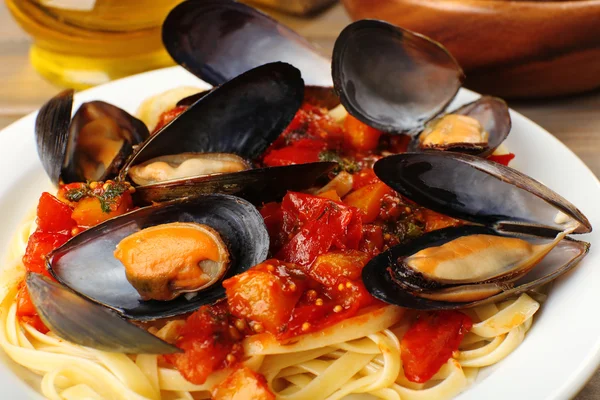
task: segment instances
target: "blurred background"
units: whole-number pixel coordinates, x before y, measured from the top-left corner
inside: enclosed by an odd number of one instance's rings
[[[510,105],[551,132],[582,158],[596,175],[600,175],[600,134],[600,91],[592,89],[600,85],[600,0],[573,1],[429,0],[252,0],[267,12],[320,47],[325,55],[330,55],[336,36],[352,19],[369,18],[386,19],[401,26],[424,33],[448,47],[467,72],[466,86],[487,94],[495,94],[509,99]],[[168,10],[183,0],[6,0],[0,3],[0,128],[35,110],[62,87],[84,88],[143,71],[174,65],[160,43],[160,25]]]
[[[565,1],[537,2],[470,0],[373,0],[252,0],[251,4],[258,6],[320,47],[324,55],[330,55],[337,35],[352,19],[369,18],[386,19],[401,26],[424,33],[448,47],[467,72],[466,86],[484,93],[511,99],[510,105],[554,134],[581,157],[596,174],[600,176],[600,134],[600,91],[591,89],[600,87],[600,31],[600,1]],[[0,3],[0,128],[39,107],[62,87],[84,88],[125,76],[174,64],[160,43],[160,25],[168,11],[183,0],[6,0]]]
[[[567,1],[445,0],[263,0],[255,0],[269,7],[264,10],[320,47],[325,55],[330,55],[337,35],[352,20],[366,17],[385,19],[428,35],[446,45],[467,71],[467,86],[486,93],[510,97],[509,105],[545,128],[569,147],[600,177],[600,89],[600,68],[600,0]],[[168,10],[181,0],[6,0],[0,3],[0,129],[38,108],[63,87],[84,88],[142,71],[174,65],[160,44],[160,25]],[[582,400],[600,399],[600,378],[598,374],[576,398]]]

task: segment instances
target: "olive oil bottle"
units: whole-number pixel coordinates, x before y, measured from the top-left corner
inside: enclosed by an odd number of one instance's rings
[[[173,61],[163,47],[161,39],[161,25],[168,12],[183,0],[5,0],[10,11],[16,20],[34,39],[30,52],[30,59],[35,69],[47,79],[58,85],[80,89],[104,83],[110,80],[145,71],[171,65]]]

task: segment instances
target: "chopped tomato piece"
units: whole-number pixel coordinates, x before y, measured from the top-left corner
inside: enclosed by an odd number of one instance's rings
[[[77,202],[71,217],[76,221],[79,226],[86,227],[94,226],[110,218],[123,214],[132,208],[133,201],[129,192],[125,192],[117,197],[109,203],[102,203],[100,199],[96,197],[86,197]]]
[[[445,215],[436,212],[428,209],[422,209],[418,211],[418,218],[422,220],[425,224],[425,233],[430,232],[436,230],[442,229],[448,227],[454,227],[462,225],[461,221]]]
[[[281,204],[275,202],[271,202],[264,205],[260,210],[262,216],[271,240],[270,249],[272,253],[276,253],[284,243],[287,238],[287,234],[283,231],[283,213]]]
[[[492,155],[488,157],[488,161],[489,160],[499,163],[503,165],[508,166],[510,162],[511,161],[515,158],[515,154],[511,153],[507,153],[509,154],[497,155]]]
[[[384,183],[380,182],[365,186],[348,194],[343,200],[345,204],[359,209],[361,213],[363,223],[371,223],[379,216],[382,205],[382,200],[384,196],[394,194],[393,190]]]
[[[276,337],[281,340],[292,338],[299,335],[318,331],[351,317],[355,315],[361,308],[377,302],[368,292],[364,286],[361,280],[356,281],[352,281],[346,278],[340,278],[337,284],[320,292],[313,290],[314,296],[307,295],[312,291],[309,290],[306,295],[294,309],[290,320],[285,329]]]
[[[343,136],[342,130],[334,120],[329,115],[326,109],[304,103],[298,111],[289,125],[275,144],[278,148],[283,140],[288,141],[300,138],[308,138],[324,140],[331,146],[335,147],[341,143]]]
[[[422,313],[417,320],[405,334],[401,342],[401,357],[405,375],[412,382],[423,383],[428,381],[448,360],[458,348],[464,336],[472,328],[472,322],[469,316],[456,311],[440,311],[429,313]]]
[[[364,186],[376,183],[381,182],[375,174],[373,168],[366,168],[353,175],[353,189],[356,190]]]
[[[242,367],[237,369],[232,373],[222,382],[212,390],[212,400],[274,400],[276,396],[269,390],[265,377],[253,371],[246,367]]]
[[[186,110],[189,107],[185,106],[177,106],[172,109],[164,112],[160,116],[158,122],[152,133],[153,134],[157,132]]]
[[[360,280],[362,269],[369,259],[369,256],[361,251],[355,250],[348,250],[346,251],[339,251],[326,253],[317,257],[315,261],[310,268],[309,275],[312,279],[322,284],[327,287],[332,287],[337,285],[342,278],[346,278],[352,280]]]
[[[321,140],[303,139],[295,142],[292,145],[278,149],[272,150],[265,156],[263,161],[266,166],[283,166],[288,165],[309,163],[319,161],[319,154],[327,148],[327,143]]]
[[[381,136],[382,132],[365,124],[351,115],[348,115],[345,120],[344,125],[344,140],[346,145],[358,151],[372,151],[376,149],[378,145],[380,136]]]
[[[28,293],[27,287],[23,284],[19,290],[17,296],[17,317],[22,321],[30,325],[40,332],[43,333],[47,333],[49,330],[40,319]]]
[[[362,241],[359,247],[360,250],[372,256],[377,254],[383,250],[384,242],[383,231],[381,227],[377,225],[371,224],[364,224],[363,227]]]
[[[40,198],[37,209],[37,218],[36,222],[39,230],[46,232],[63,233],[70,233],[71,231],[76,225],[75,221],[71,218],[72,209],[55,197],[45,191]]]
[[[24,257],[23,258],[23,264],[28,271],[37,273],[41,273],[47,276],[50,276],[46,268],[46,257],[49,253],[63,244],[70,238],[70,234],[56,233],[48,233],[37,231],[30,236]]]
[[[242,335],[231,335],[235,328],[229,324],[229,314],[225,301],[215,305],[202,307],[188,317],[185,324],[181,329],[179,338],[176,344],[184,353],[169,354],[164,356],[165,360],[175,366],[188,381],[197,384],[202,384],[212,372],[237,364],[243,355],[243,349],[240,342]]]
[[[352,280],[345,278],[340,278],[336,286],[327,289],[328,296],[332,298],[336,303],[341,305],[346,311],[351,311],[352,316],[361,308],[377,302],[366,289],[361,279],[352,281]]]
[[[283,198],[282,207],[284,215],[283,229],[291,238],[276,255],[278,259],[303,266],[307,266],[314,261],[316,257],[332,249],[344,250],[349,249],[357,249],[362,236],[362,225],[358,211],[352,207],[320,197],[301,193],[290,192]]]
[[[273,259],[264,262],[244,272],[224,281],[223,285],[226,290],[228,305],[233,315],[240,318],[245,318],[261,324],[269,332],[276,334],[282,329],[289,320],[293,309],[300,298],[306,286],[306,278],[299,272],[285,266],[277,260]]]

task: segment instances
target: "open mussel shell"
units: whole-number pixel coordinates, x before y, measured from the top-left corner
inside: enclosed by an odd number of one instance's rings
[[[65,183],[91,181],[102,181],[117,175],[124,162],[133,152],[133,147],[147,139],[149,135],[148,129],[144,123],[116,106],[100,101],[91,101],[83,104],[74,115],[69,130],[69,136],[62,174],[62,178]]]
[[[502,231],[533,233],[549,237],[571,224],[577,224],[574,233],[586,233],[592,230],[590,222],[576,207],[561,196],[532,178],[516,170],[482,158],[461,153],[429,151],[420,153],[407,153],[386,157],[376,162],[374,166],[375,173],[381,180],[404,196],[420,205],[449,216],[489,226]]]
[[[215,86],[222,84],[251,69],[264,64],[279,61],[290,63],[300,69],[304,78],[312,84],[328,86],[331,82],[329,60],[321,55],[302,37],[273,19],[251,7],[237,2],[225,0],[190,0],[180,4],[169,13],[162,26],[162,36],[165,47],[173,59],[179,64],[201,79]]]
[[[239,196],[255,204],[280,200],[287,191],[302,191],[312,187],[321,179],[325,179],[330,172],[338,165],[334,162],[316,162],[304,164],[253,169],[239,172],[213,175],[137,187],[134,197],[136,204],[149,204],[174,200],[184,198],[192,198],[213,193],[220,193]]]
[[[483,149],[462,146],[460,143],[455,146],[447,146],[446,150],[476,155],[480,157],[486,157],[492,154],[504,141],[508,136],[512,125],[508,107],[505,101],[496,97],[487,96],[483,96],[475,101],[462,106],[455,110],[448,113],[468,116],[473,118],[479,122],[484,130],[489,134],[487,144]],[[409,151],[421,151],[419,136],[413,138],[409,146]]]
[[[413,309],[427,310],[458,309],[472,307],[501,300],[507,297],[525,292],[552,281],[573,268],[589,251],[589,243],[568,239],[563,239],[529,272],[515,281],[510,283],[502,282],[482,282],[464,286],[464,290],[477,290],[498,292],[482,300],[467,302],[452,302],[433,300],[418,296],[404,285],[399,284],[398,280],[407,279],[402,270],[404,267],[402,263],[403,259],[423,249],[441,245],[465,235],[480,234],[501,236],[498,232],[488,228],[479,226],[465,226],[457,228],[448,228],[431,232],[405,244],[397,245],[373,258],[363,269],[362,278],[366,288],[374,297],[391,304]],[[551,240],[518,235],[516,237],[534,241]]]
[[[44,323],[53,333],[66,340],[84,346],[110,352],[138,354],[165,354],[179,352],[178,348],[162,340],[143,329],[125,320],[114,311],[86,299],[44,276],[36,273],[28,273],[26,280],[27,289],[38,314]]]
[[[124,167],[124,173],[130,167],[161,156],[191,152],[204,153],[233,153],[249,160],[259,157],[290,123],[302,102],[304,90],[304,84],[299,71],[291,65],[283,63],[271,63],[251,70],[212,90],[146,141]]]
[[[66,151],[70,126],[74,91],[71,89],[63,91],[51,99],[41,107],[36,118],[35,127],[35,132],[38,155],[47,174],[54,185],[58,185],[60,180],[61,172]]]
[[[464,76],[460,67],[452,56],[442,45],[423,36],[381,21],[373,20],[361,20],[347,26],[339,36],[335,43],[332,60],[332,72],[335,89],[347,111],[352,115],[366,124],[383,131],[394,133],[417,133],[421,131],[424,124],[444,110],[454,97],[461,86]]]
[[[66,90],[51,99],[41,108],[36,120],[35,132],[38,151],[42,163],[52,182],[57,186],[61,179],[64,183],[105,180],[116,175],[126,159],[133,151],[133,146],[145,140],[149,135],[148,129],[142,122],[116,106],[100,101],[83,103],[71,120],[73,90]]]
[[[136,289],[127,280],[124,266],[113,255],[117,244],[124,238],[143,229],[161,224],[176,222],[192,222],[207,225],[217,231],[227,246],[231,262],[223,280],[244,271],[266,259],[269,246],[269,237],[263,220],[257,209],[245,200],[232,196],[213,194],[190,200],[171,202],[139,209],[100,224],[78,235],[50,254],[48,260],[48,269],[58,281],[78,293],[98,303],[113,309],[127,318],[139,320],[150,320],[178,315],[193,311],[202,305],[212,303],[224,297],[225,292],[220,282],[198,292],[193,296],[181,296],[169,301],[143,301]]]

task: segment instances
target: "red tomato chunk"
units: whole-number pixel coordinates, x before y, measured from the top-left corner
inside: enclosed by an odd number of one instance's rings
[[[344,144],[351,149],[358,151],[372,151],[376,149],[378,145],[380,136],[381,136],[382,132],[365,124],[359,120],[350,115],[348,115],[345,120],[344,125]]]
[[[246,367],[243,367],[238,369],[231,374],[222,382],[212,390],[212,400],[274,400],[275,396],[269,389],[266,380],[262,375],[258,374]]]
[[[17,317],[22,321],[30,325],[40,332],[43,333],[47,333],[49,330],[43,323],[37,314],[37,312],[31,300],[26,286],[23,283],[18,292],[17,297]]]
[[[271,151],[265,156],[263,161],[266,166],[281,166],[299,164],[315,162],[319,161],[319,154],[327,148],[327,144],[322,140],[303,139],[293,143],[292,145]]]
[[[72,208],[65,204],[55,197],[45,191],[40,198],[37,209],[37,221],[38,230],[45,232],[68,234],[70,235],[71,231],[76,225],[75,221],[71,218]]]
[[[332,250],[358,249],[362,235],[362,224],[360,214],[356,208],[324,198],[301,193],[289,192],[284,198],[282,203],[283,219],[283,230],[290,239],[277,254],[276,258],[303,266],[309,265],[320,255]]]
[[[492,155],[487,158],[490,160],[499,163],[503,165],[508,166],[511,160],[515,158],[515,154],[511,153],[507,153],[509,154],[497,155]]]
[[[429,313],[422,313],[417,320],[405,334],[401,342],[401,357],[405,375],[411,382],[423,383],[431,379],[440,368],[452,357],[452,353],[457,350],[464,336],[472,327],[472,322],[469,316],[456,311],[440,311]]]
[[[240,342],[241,336],[229,322],[229,314],[225,301],[213,306],[204,306],[189,316],[180,332],[180,337],[176,344],[184,353],[164,355],[165,359],[176,367],[186,379],[195,384],[202,384],[212,372],[237,364],[243,355],[243,349]]]
[[[354,250],[330,252],[319,256],[310,268],[309,275],[312,279],[322,284],[327,287],[331,287],[335,286],[344,278],[351,280],[360,280],[362,269],[369,259],[368,255],[360,251]]]
[[[226,292],[228,304],[231,311],[235,316],[259,323],[269,332],[278,333],[289,320],[293,309],[300,298],[306,286],[306,279],[300,271],[295,271],[288,266],[287,268],[277,260],[273,259],[262,263],[241,274],[235,276],[223,282]]]

